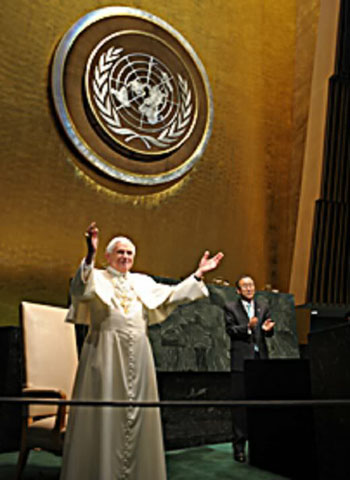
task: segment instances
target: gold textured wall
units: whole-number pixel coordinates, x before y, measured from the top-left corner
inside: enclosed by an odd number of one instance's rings
[[[76,20],[93,9],[110,5],[108,1],[72,0],[3,0],[0,24],[0,79],[1,147],[0,182],[1,186],[0,283],[0,324],[16,324],[18,303],[22,299],[66,305],[68,281],[84,252],[83,231],[92,219],[100,225],[102,245],[117,232],[129,235],[138,245],[136,269],[164,276],[179,277],[192,272],[203,249],[223,250],[226,256],[217,274],[232,281],[242,272],[254,274],[261,289],[267,282],[285,292],[288,287],[295,232],[309,89],[319,6],[319,1],[265,0],[182,0],[167,2],[152,0],[124,1],[123,5],[143,9],[161,17],[185,36],[200,57],[207,71],[213,92],[214,108],[213,132],[204,155],[193,171],[175,186],[154,194],[117,193],[101,187],[77,169],[73,160],[75,154],[58,128],[49,97],[49,69],[54,49],[61,37]],[[100,251],[99,262],[104,260]]]

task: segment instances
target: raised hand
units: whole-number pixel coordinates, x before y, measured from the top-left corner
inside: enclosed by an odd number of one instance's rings
[[[92,222],[87,229],[84,235],[86,239],[88,252],[87,253],[86,258],[85,260],[87,264],[90,264],[94,258],[95,257],[98,246],[99,238],[99,230],[97,226],[96,222]]]
[[[200,261],[197,269],[195,273],[196,277],[202,278],[204,274],[217,268],[217,267],[221,261],[224,256],[223,252],[218,252],[217,254],[210,258],[210,252],[206,251],[203,255]]]

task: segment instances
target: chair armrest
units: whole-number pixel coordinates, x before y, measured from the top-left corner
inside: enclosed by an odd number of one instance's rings
[[[66,393],[62,390],[53,388],[39,387],[24,387],[23,389],[22,387],[22,392],[23,396],[33,397],[48,398],[55,398],[66,399],[67,397]]]
[[[67,397],[66,393],[62,390],[53,388],[39,387],[23,387],[22,392],[23,396],[31,397],[48,398],[66,399]],[[67,405],[57,405],[57,413],[55,425],[53,430],[59,432],[64,428],[65,424],[65,418],[67,409]]]

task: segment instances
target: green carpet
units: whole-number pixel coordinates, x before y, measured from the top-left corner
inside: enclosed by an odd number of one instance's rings
[[[167,451],[166,456],[168,475],[168,480],[285,480],[289,480],[284,477],[252,467],[248,464],[240,464],[234,461],[232,457],[232,448],[230,443],[212,445],[168,452]],[[46,452],[38,451],[31,451],[29,459],[22,478],[24,480],[58,480],[61,462],[61,457]],[[18,455],[15,451],[14,453],[4,453],[0,454],[0,480],[13,480]]]
[[[275,474],[258,469],[247,464],[236,463],[233,459],[231,443],[226,443],[174,451],[166,453],[168,476],[168,480],[268,480],[287,480],[286,478]]]

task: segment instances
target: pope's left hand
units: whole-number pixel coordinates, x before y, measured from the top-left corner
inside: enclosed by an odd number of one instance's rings
[[[197,269],[195,273],[197,277],[201,278],[205,275],[204,274],[217,268],[221,261],[224,256],[223,252],[218,252],[217,254],[210,258],[210,252],[206,251],[203,255],[200,261]]]

